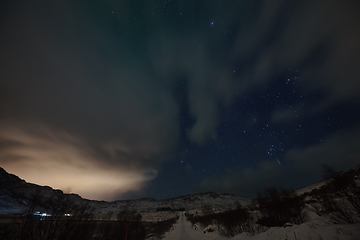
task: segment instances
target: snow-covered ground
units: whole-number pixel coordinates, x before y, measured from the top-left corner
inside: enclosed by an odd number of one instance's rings
[[[214,238],[207,236],[200,231],[198,231],[192,228],[191,223],[187,221],[185,216],[184,213],[180,213],[180,216],[174,230],[166,235],[166,237],[162,240],[205,240],[214,239]],[[218,236],[216,239],[220,239]],[[223,239],[225,238],[220,238]]]
[[[295,194],[298,196],[300,196],[306,193],[308,193],[315,189],[319,189],[323,186],[327,184],[330,181],[326,180],[325,180],[318,182],[308,186],[300,188],[295,191]]]
[[[166,234],[165,238],[162,240],[210,240],[208,239],[217,240],[311,240],[309,239],[318,240],[360,240],[360,224],[334,224],[326,222],[324,218],[319,218],[299,225],[295,225],[288,227],[274,227],[265,232],[251,236],[245,233],[240,234],[230,238],[220,236],[213,233],[205,235],[201,230],[196,230],[191,227],[191,223],[187,221],[183,213],[181,213],[178,223],[174,226],[174,230]]]
[[[290,227],[282,228],[278,227],[270,228],[268,231],[252,236],[247,235],[244,233],[231,238],[231,240],[294,240],[307,240],[311,239],[328,240],[360,240],[360,224],[352,224],[340,225],[328,223],[321,221],[309,221],[311,222],[304,223],[300,225],[295,225]]]

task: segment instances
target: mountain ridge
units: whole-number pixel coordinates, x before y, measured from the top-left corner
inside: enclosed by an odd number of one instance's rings
[[[11,213],[21,213],[25,212],[27,207],[32,200],[38,196],[43,203],[60,199],[66,199],[76,205],[81,206],[87,205],[93,209],[95,214],[101,218],[103,216],[109,216],[109,213],[113,213],[123,209],[145,213],[156,213],[164,211],[188,210],[187,211],[198,209],[205,205],[210,205],[216,210],[224,210],[237,207],[237,204],[246,205],[250,204],[251,200],[246,198],[227,193],[223,194],[212,192],[198,193],[175,197],[167,199],[142,198],[138,199],[118,200],[109,202],[105,201],[91,200],[83,198],[79,195],[74,193],[66,194],[61,190],[52,188],[48,186],[40,186],[36,184],[29,183],[13,174],[6,172],[6,170],[0,167],[0,213],[4,214]],[[45,209],[45,203],[39,207]]]

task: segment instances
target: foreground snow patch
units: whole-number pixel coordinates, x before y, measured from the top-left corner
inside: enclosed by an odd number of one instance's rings
[[[271,228],[267,231],[253,236],[246,235],[245,233],[240,234],[228,240],[230,240],[291,240],[306,240],[310,239],[329,240],[360,240],[360,224],[348,224],[344,225],[336,224],[326,223],[322,221],[312,221],[300,225],[296,225],[289,227],[283,228],[277,227]]]
[[[184,213],[181,213],[178,221],[176,225],[175,224],[175,229],[171,232],[167,234],[163,240],[208,240],[213,239],[220,240],[220,239],[216,237],[206,236],[202,231],[198,231],[192,228],[191,223],[187,221],[185,216]],[[220,238],[223,239],[225,238]]]
[[[217,240],[311,240],[309,239],[318,240],[360,240],[360,223],[356,224],[334,224],[329,222],[327,218],[321,217],[299,225],[289,225],[286,227],[274,227],[269,229],[268,231],[251,236],[245,233],[240,234],[230,238],[219,236],[214,232],[210,234],[204,234],[202,230],[195,230],[187,220],[184,213],[180,213],[179,221],[174,226],[173,231],[166,233],[164,240],[210,240],[208,239]]]

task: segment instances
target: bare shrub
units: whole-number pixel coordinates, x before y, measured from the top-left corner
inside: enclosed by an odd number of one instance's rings
[[[233,236],[240,233],[245,232],[253,232],[252,227],[253,226],[252,222],[253,222],[248,209],[241,207],[241,205],[238,205],[237,209],[233,210],[229,210],[224,212],[218,213],[213,213],[206,215],[196,216],[188,214],[187,218],[193,225],[200,224],[202,228],[206,228],[210,225],[214,225],[217,226],[218,231],[220,235],[227,236]]]
[[[334,222],[339,223],[355,223],[360,222],[360,187],[356,183],[354,179],[356,173],[354,169],[346,172],[338,173],[331,167],[327,165],[322,165],[324,176],[329,180],[327,186],[326,184],[327,192],[323,196],[323,204],[325,211],[329,213]]]
[[[153,223],[149,224],[149,225],[147,228],[147,235],[152,235],[159,239],[163,238],[165,233],[170,231],[178,219],[179,218],[172,218],[174,219],[170,219]]]
[[[298,224],[302,223],[306,221],[306,215],[303,210],[304,206],[303,198],[298,196],[294,195],[292,191],[284,189],[278,189],[274,187],[264,188],[263,194],[259,193],[257,200],[259,205],[259,209],[263,217],[259,219],[257,223],[267,227],[282,226],[288,222]]]
[[[141,221],[142,216],[139,213],[125,209],[118,212],[116,221],[98,221],[97,226],[95,233],[95,239],[107,240],[118,239],[125,239],[130,240],[145,239],[146,235],[145,228]]]
[[[83,239],[90,239],[91,232],[92,216],[88,207],[84,207],[77,206],[67,199],[63,194],[59,194],[56,198],[47,199],[43,200],[39,194],[35,194],[28,200],[28,208],[23,216],[15,218],[14,221],[12,230],[11,239],[18,240],[55,240],[60,239],[64,240],[75,239],[79,236]],[[38,212],[38,214],[36,210],[42,210]]]

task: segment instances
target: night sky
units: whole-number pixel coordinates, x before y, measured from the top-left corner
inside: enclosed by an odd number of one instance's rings
[[[276,186],[295,189],[322,180],[321,164],[327,164],[340,171],[360,164],[360,5],[358,0],[238,0],[214,1],[196,0],[106,0],[50,1],[6,0],[0,3],[0,166],[27,181],[80,194],[84,198],[107,200],[147,197],[162,199],[198,192],[213,191],[220,193],[232,193],[252,198],[265,187]]]

